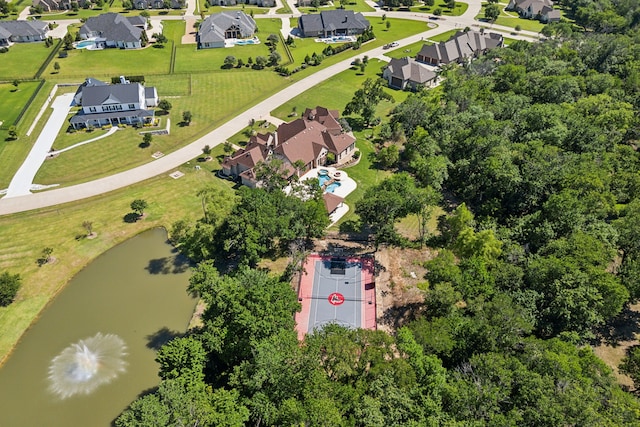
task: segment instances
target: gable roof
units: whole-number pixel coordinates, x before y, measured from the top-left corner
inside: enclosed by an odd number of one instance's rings
[[[390,61],[387,67],[391,73],[392,77],[398,78],[404,81],[409,81],[421,84],[425,83],[436,78],[436,73],[411,58],[406,57],[404,58],[395,58]]]
[[[41,21],[31,21],[18,20],[14,21],[0,21],[0,29],[3,30],[2,35],[5,36],[8,32],[9,36],[16,37],[43,36],[48,30],[48,23]]]
[[[437,58],[439,63],[449,63],[477,55],[489,49],[501,46],[503,42],[502,35],[495,33],[481,33],[477,31],[470,30],[463,32],[459,32],[446,41],[433,45],[424,45],[417,55],[430,58]]]
[[[198,29],[198,38],[201,43],[221,42],[225,40],[225,32],[233,26],[237,26],[243,37],[250,37],[255,32],[257,27],[253,18],[241,11],[233,12],[223,12],[211,15],[204,20],[200,25]]]
[[[300,159],[306,164],[319,157],[323,150],[339,154],[355,142],[355,138],[349,134],[343,133],[340,126],[339,132],[335,132],[321,122],[339,126],[337,120],[338,112],[321,107],[317,107],[313,109],[307,109],[302,117],[288,123],[281,124],[274,133],[252,136],[249,143],[246,147],[235,152],[232,156],[225,158],[222,165],[229,168],[239,164],[252,169],[258,162],[267,160],[270,153],[286,161],[285,166],[291,175],[296,172],[291,164]],[[249,174],[245,171],[241,175],[249,179]]]
[[[95,33],[101,37],[111,41],[134,42],[139,42],[143,30],[137,27],[127,18],[117,13],[108,13],[93,17],[88,18],[85,24],[81,27],[79,31],[81,35],[89,36]]]
[[[337,9],[333,10],[323,11],[319,14],[326,29],[331,26],[335,29],[342,29],[346,28],[355,29],[360,29],[364,30],[370,27],[369,21],[365,19],[362,13],[356,13],[352,10],[344,9]]]
[[[304,32],[315,32],[330,31],[351,29],[364,31],[370,27],[369,21],[365,19],[362,13],[356,13],[352,10],[344,9],[323,11],[318,14],[309,14],[301,15],[299,19],[299,24]]]
[[[82,104],[85,106],[91,106],[107,104],[120,104],[140,102],[140,94],[143,90],[142,86],[138,83],[132,83],[130,84],[98,85],[88,86],[83,89],[82,98]]]
[[[344,200],[343,198],[335,195],[331,193],[328,192],[323,194],[323,199],[325,207],[326,208],[328,213],[331,214]]]

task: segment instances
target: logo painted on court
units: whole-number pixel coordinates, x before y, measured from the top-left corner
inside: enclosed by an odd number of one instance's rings
[[[331,293],[328,297],[328,300],[330,304],[335,306],[343,304],[345,302],[345,298],[341,293],[333,292],[335,293]]]

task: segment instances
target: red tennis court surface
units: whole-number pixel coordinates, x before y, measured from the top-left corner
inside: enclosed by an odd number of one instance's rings
[[[304,271],[301,276],[298,297],[303,309],[295,317],[299,339],[302,340],[306,334],[322,328],[326,324],[335,323],[351,328],[376,329],[376,305],[374,279],[374,261],[372,257],[341,257],[312,254],[307,259],[304,266]]]

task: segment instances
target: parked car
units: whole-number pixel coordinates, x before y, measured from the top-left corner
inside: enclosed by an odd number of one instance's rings
[[[389,47],[395,47],[399,46],[399,43],[397,42],[393,42],[389,44]]]

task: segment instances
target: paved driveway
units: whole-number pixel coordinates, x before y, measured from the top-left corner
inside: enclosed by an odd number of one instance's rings
[[[10,184],[5,198],[9,198],[19,196],[23,196],[31,194],[30,190],[34,177],[44,161],[56,138],[60,130],[67,120],[74,94],[70,93],[56,97],[51,106],[54,110],[51,115],[31,150],[25,161],[14,176]]]

